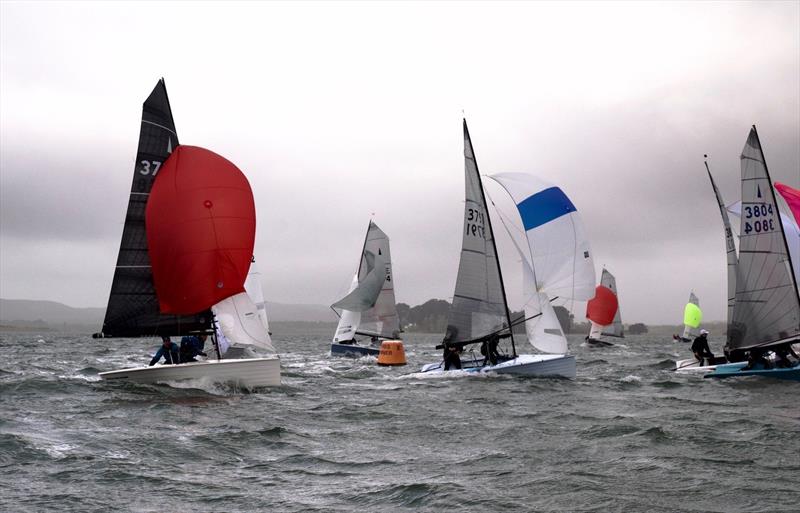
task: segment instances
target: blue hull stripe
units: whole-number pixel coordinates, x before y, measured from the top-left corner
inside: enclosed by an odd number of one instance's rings
[[[517,205],[525,230],[527,231],[547,223],[551,221],[576,210],[576,208],[566,195],[557,187],[551,187],[535,194],[529,197]]]

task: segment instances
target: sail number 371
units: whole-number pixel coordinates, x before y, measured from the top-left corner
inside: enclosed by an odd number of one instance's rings
[[[764,204],[748,205],[743,207],[743,211],[745,219],[743,231],[745,234],[756,233],[770,232],[775,230],[773,215],[773,206]]]
[[[485,238],[484,225],[484,213],[472,208],[468,208],[466,213],[467,217],[465,225],[466,229],[466,235],[479,237],[481,238]]]

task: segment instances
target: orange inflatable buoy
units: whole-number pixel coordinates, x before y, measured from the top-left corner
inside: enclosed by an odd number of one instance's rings
[[[402,341],[398,340],[384,340],[381,345],[379,355],[377,361],[377,365],[390,366],[395,366],[404,365],[407,363],[404,349]]]

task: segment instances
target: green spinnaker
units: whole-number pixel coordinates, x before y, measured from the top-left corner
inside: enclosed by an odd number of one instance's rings
[[[685,307],[684,314],[684,324],[692,328],[697,328],[700,326],[702,319],[702,312],[700,308],[696,305],[692,303],[687,303]]]

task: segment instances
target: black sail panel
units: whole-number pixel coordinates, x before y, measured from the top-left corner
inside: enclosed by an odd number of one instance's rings
[[[449,311],[447,331],[444,341],[453,342],[464,342],[476,340],[509,327],[510,322],[488,210],[482,188],[482,184],[467,127],[464,121],[465,194],[464,227],[462,233],[462,250],[452,305]]]
[[[145,229],[145,210],[150,190],[160,167],[178,144],[178,140],[164,82],[162,78],[144,103],[137,156],[134,168],[132,184],[119,253],[102,330],[104,336],[127,337],[169,335],[180,335],[192,331],[209,328],[212,316],[208,311],[189,316],[161,315],[153,283]]]

